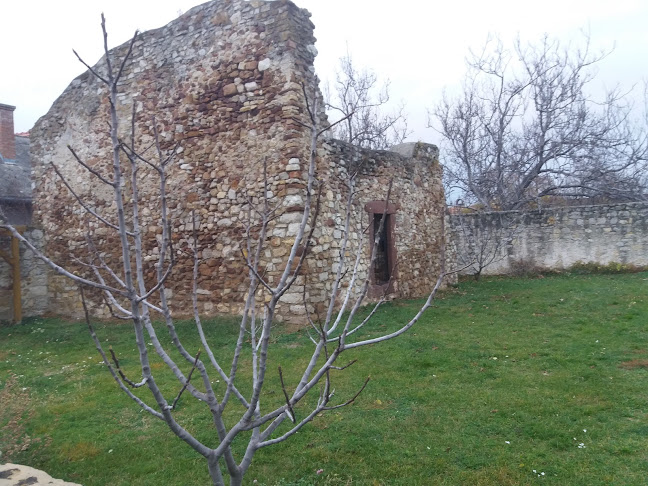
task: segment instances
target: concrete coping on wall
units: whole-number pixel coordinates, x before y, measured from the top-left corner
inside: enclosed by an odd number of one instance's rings
[[[439,155],[439,150],[436,145],[420,142],[409,142],[396,145],[388,149],[389,152],[396,153],[404,157],[409,158],[424,159],[437,160]]]
[[[322,148],[332,154],[338,165],[349,167],[360,164],[362,174],[367,175],[373,174],[382,167],[398,167],[404,170],[398,173],[404,177],[413,176],[412,170],[416,167],[434,167],[438,162],[439,150],[436,145],[419,142],[399,144],[386,150],[378,150],[365,148],[334,138],[324,138]]]
[[[635,202],[607,203],[586,205],[584,204],[569,206],[553,206],[541,207],[534,209],[521,209],[500,211],[494,210],[483,210],[474,208],[467,206],[456,206],[447,208],[447,213],[451,216],[473,216],[478,217],[491,214],[494,215],[531,215],[536,214],[540,215],[545,212],[556,212],[563,211],[567,212],[582,211],[594,211],[601,208],[608,208],[617,210],[630,209],[638,209],[648,207],[648,202],[641,201]]]

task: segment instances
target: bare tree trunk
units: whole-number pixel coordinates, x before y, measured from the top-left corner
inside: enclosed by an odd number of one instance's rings
[[[207,461],[209,473],[213,486],[225,486],[225,484],[219,464],[219,459],[215,455],[211,455],[207,457]]]

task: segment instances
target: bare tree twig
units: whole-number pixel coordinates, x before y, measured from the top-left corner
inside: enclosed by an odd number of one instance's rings
[[[115,368],[122,379],[124,381],[133,388],[138,388],[145,385],[147,380],[145,379],[138,383],[136,383],[127,378],[121,369],[119,362],[112,347],[110,345],[109,349]]]
[[[292,422],[296,424],[296,415],[290,402],[290,399],[286,389],[283,377],[282,370],[281,366],[278,367],[279,376],[283,393],[286,401],[286,405],[290,414],[289,417]]]
[[[201,353],[200,349],[195,357],[195,361],[187,377],[186,381],[179,392],[172,405],[171,408],[173,410],[175,409],[178,402],[182,394],[186,389],[191,379],[193,373],[196,368]]]

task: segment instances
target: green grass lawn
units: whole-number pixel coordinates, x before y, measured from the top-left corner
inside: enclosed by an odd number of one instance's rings
[[[397,340],[348,353],[344,359],[359,359],[350,369],[333,374],[337,402],[347,400],[370,375],[369,386],[352,406],[323,414],[287,442],[257,452],[245,484],[286,485],[511,485],[544,483],[559,485],[647,485],[648,477],[648,273],[615,275],[563,276],[529,279],[493,279],[464,283],[444,293],[413,330]],[[209,483],[205,461],[168,431],[165,424],[139,410],[115,385],[96,352],[84,324],[36,318],[23,325],[0,328],[0,438],[1,462],[17,462],[44,469],[52,475],[87,485],[203,485]],[[276,333],[269,381],[262,403],[271,406],[283,400],[275,369],[281,364],[288,387],[296,385],[297,370],[289,371],[294,364],[303,364],[312,346],[304,332]],[[97,329],[102,341],[114,347],[124,368],[137,378],[134,346],[128,324],[98,324]],[[213,445],[209,416],[186,394],[180,402],[178,421]],[[420,301],[387,304],[364,335],[387,331],[413,314]],[[231,353],[227,345],[235,339],[235,321],[219,320],[206,325],[217,352]],[[199,349],[189,322],[178,327],[193,349]],[[171,400],[179,387],[169,380],[167,393]],[[307,413],[306,403],[296,409],[297,416]],[[164,375],[161,363],[153,367]]]

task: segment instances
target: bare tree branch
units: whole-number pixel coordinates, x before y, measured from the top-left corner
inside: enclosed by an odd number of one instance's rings
[[[647,127],[633,123],[630,107],[619,89],[609,90],[601,101],[590,94],[596,66],[607,54],[592,54],[587,36],[583,47],[564,46],[546,36],[535,44],[523,45],[518,39],[512,50],[506,50],[500,41],[489,42],[480,53],[472,54],[462,92],[456,97],[446,97],[433,109],[434,125],[445,139],[445,184],[449,194],[488,210],[507,210],[552,203],[552,198],[558,201],[575,198],[599,202],[646,200],[646,170],[648,162]]]
[[[172,405],[171,408],[173,410],[175,409],[178,402],[182,394],[186,389],[191,379],[193,373],[196,368],[201,353],[200,349],[195,357],[195,361],[187,377],[186,381],[179,392]]]
[[[327,109],[340,115],[339,119],[322,131],[331,130],[333,136],[340,139],[364,148],[377,149],[384,149],[403,142],[410,133],[407,128],[407,121],[404,112],[404,106],[400,106],[392,113],[384,113],[381,108],[389,102],[389,81],[379,88],[377,75],[369,70],[359,70],[355,67],[352,56],[348,53],[338,61],[341,69],[337,72],[333,90],[326,88]]]

